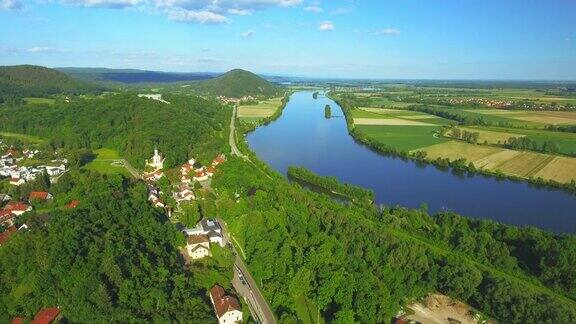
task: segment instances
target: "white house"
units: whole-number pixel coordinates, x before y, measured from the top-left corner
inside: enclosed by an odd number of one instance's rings
[[[199,222],[195,228],[189,229],[184,229],[184,231],[188,236],[195,235],[207,235],[211,243],[216,243],[223,247],[224,247],[224,242],[222,232],[220,225],[216,220],[208,219],[204,219]]]
[[[240,306],[238,300],[234,297],[225,295],[224,289],[220,285],[215,285],[210,291],[210,298],[215,310],[216,315],[220,324],[227,324],[242,323],[242,314]]]
[[[187,247],[188,254],[193,260],[203,258],[210,255],[209,243],[210,243],[208,236],[204,235],[192,235],[188,237],[187,242],[186,249]]]

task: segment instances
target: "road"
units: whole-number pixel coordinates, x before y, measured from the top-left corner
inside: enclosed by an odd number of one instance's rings
[[[244,300],[249,306],[252,316],[257,322],[265,324],[272,324],[277,323],[273,313],[244,262],[236,250],[235,246],[232,241],[226,224],[221,218],[217,221],[221,224],[223,235],[225,242],[230,242],[235,255],[234,268],[234,277],[232,281],[233,286],[238,294],[243,297]]]
[[[247,157],[243,155],[236,145],[235,132],[235,122],[237,114],[237,105],[235,105],[233,109],[232,115],[230,123],[229,144],[230,145],[232,154],[241,157],[245,159],[247,159]]]

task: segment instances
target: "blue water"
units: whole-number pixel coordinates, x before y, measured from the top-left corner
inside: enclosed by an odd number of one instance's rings
[[[281,117],[268,125],[260,127],[248,135],[249,146],[259,157],[275,169],[284,174],[289,166],[303,166],[320,175],[337,177],[343,182],[355,184],[375,191],[377,204],[396,205],[417,208],[426,203],[430,211],[451,210],[465,216],[491,219],[512,225],[529,225],[559,233],[576,233],[576,196],[560,190],[537,188],[526,183],[495,179],[479,175],[460,175],[434,167],[379,154],[357,142],[348,134],[345,120],[340,107],[333,101],[323,96],[313,99],[311,92],[299,92],[292,95]],[[334,118],[324,119],[324,107],[327,103],[331,105]]]

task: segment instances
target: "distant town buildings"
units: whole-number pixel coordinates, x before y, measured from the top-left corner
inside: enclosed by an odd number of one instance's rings
[[[167,101],[162,99],[162,95],[160,94],[138,94],[138,97],[151,99],[154,100],[164,103],[169,104],[171,103]]]

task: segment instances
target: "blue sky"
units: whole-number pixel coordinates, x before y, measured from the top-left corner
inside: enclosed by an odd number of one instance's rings
[[[330,0],[103,0],[0,0],[0,65],[37,64],[52,67],[72,66],[89,67],[131,68],[169,71],[224,71],[234,68],[244,68],[260,73],[297,76],[369,78],[498,79],[576,79],[576,0],[466,0]]]

